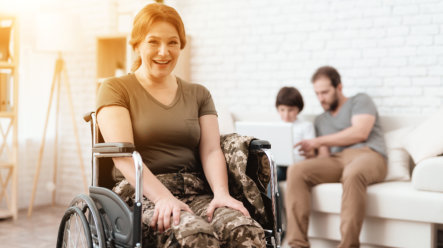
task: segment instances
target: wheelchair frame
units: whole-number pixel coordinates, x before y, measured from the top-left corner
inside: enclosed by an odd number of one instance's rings
[[[92,184],[89,188],[89,195],[81,194],[75,197],[71,202],[70,206],[63,217],[59,229],[57,243],[57,247],[70,247],[65,238],[71,236],[69,228],[71,217],[76,216],[80,219],[81,225],[85,235],[85,241],[89,247],[142,247],[142,209],[143,193],[142,180],[143,164],[141,156],[135,149],[134,145],[130,143],[101,143],[102,138],[99,132],[98,125],[96,125],[96,116],[94,112],[90,112],[83,116],[86,122],[90,122],[92,137]],[[109,189],[112,185],[108,182],[108,187],[99,187],[101,183],[99,161],[100,158],[113,158],[116,157],[133,157],[136,174],[135,202],[132,210],[117,194]],[[272,230],[264,229],[267,243],[266,247],[281,247],[281,218],[278,209],[280,209],[278,198],[280,197],[278,190],[276,174],[276,167],[270,150],[271,146],[268,141],[258,140],[253,140],[250,146],[250,150],[263,150],[269,160],[271,171],[270,183],[273,220],[273,225]],[[133,228],[129,232],[127,229],[128,226]],[[109,172],[109,168],[105,168]]]

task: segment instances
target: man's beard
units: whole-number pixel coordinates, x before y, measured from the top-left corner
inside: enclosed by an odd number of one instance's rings
[[[333,111],[332,112],[336,110],[338,106],[338,97],[336,97],[330,105],[329,110],[329,111]]]
[[[333,99],[331,104],[329,104],[329,106],[324,108],[325,111],[330,111],[334,112],[337,108],[339,103],[338,99],[338,95],[336,91],[335,93],[335,95],[334,99]]]

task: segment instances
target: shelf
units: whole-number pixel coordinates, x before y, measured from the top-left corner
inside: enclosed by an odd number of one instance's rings
[[[108,36],[104,37],[97,37],[97,78],[104,78],[116,76],[116,75],[120,69],[124,74],[127,70],[127,44],[127,36],[113,36],[111,37]]]
[[[0,160],[0,169],[5,168],[9,168],[14,167],[14,164],[10,162],[1,162]]]
[[[0,220],[3,219],[7,219],[13,217],[13,213],[10,210],[6,209],[0,209]]]
[[[8,69],[14,69],[15,67],[16,66],[12,63],[3,61],[0,61],[0,70],[1,68]]]
[[[16,17],[0,15],[0,122],[9,119],[8,133],[8,137],[0,138],[0,147],[8,146],[11,149],[0,149],[0,157],[8,158],[10,159],[0,161],[0,166],[2,179],[0,201],[1,202],[8,197],[10,202],[7,205],[0,208],[0,219],[10,218],[17,219],[17,162],[18,148],[17,131],[18,125],[17,121],[18,85],[18,71],[19,45],[17,23]],[[7,177],[4,182],[4,170],[10,170],[6,173]],[[4,135],[2,130],[3,137]]]
[[[15,117],[15,113],[10,111],[6,112],[5,111],[1,111],[0,114],[0,118],[8,118]]]

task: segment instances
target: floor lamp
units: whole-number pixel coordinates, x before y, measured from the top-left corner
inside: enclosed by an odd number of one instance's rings
[[[85,193],[87,190],[87,182],[79,138],[72,101],[72,96],[70,88],[70,84],[68,78],[65,61],[62,57],[62,49],[73,40],[68,33],[72,33],[73,29],[63,24],[74,23],[74,22],[68,18],[53,14],[51,15],[47,14],[38,18],[37,25],[38,36],[42,36],[42,38],[37,37],[37,42],[42,50],[51,50],[55,48],[58,49],[58,57],[56,60],[52,82],[44,127],[34,179],[31,197],[28,210],[28,216],[31,216],[42,163],[49,117],[51,112],[51,108],[54,98],[54,93],[56,96],[55,105],[55,132],[53,185],[56,185],[57,177],[57,159],[58,155],[57,151],[58,139],[58,121],[60,97],[60,90],[63,84],[67,91],[67,99],[69,104],[77,150],[80,163],[80,167],[83,179]],[[52,191],[52,204],[55,205],[55,186]],[[48,49],[48,43],[52,43]]]

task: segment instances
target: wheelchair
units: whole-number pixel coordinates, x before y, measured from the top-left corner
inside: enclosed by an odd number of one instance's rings
[[[64,214],[59,227],[56,248],[79,247],[121,248],[134,247],[143,247],[142,240],[142,201],[143,197],[142,186],[142,177],[143,163],[140,155],[135,149],[134,145],[130,143],[104,143],[96,122],[96,117],[94,111],[84,115],[84,121],[90,122],[92,137],[92,184],[89,188],[89,195],[83,194],[77,195],[71,202]],[[276,174],[276,167],[270,151],[271,146],[268,141],[258,140],[252,140],[250,144],[248,161],[259,162],[257,157],[250,159],[254,154],[261,153],[270,166],[270,197],[266,189],[260,189],[265,207],[266,218],[269,222],[261,225],[265,229],[266,247],[281,247],[281,228],[279,197]],[[130,208],[116,193],[111,190],[116,184],[113,174],[114,167],[112,157],[133,157],[136,173],[136,181],[134,205]]]

